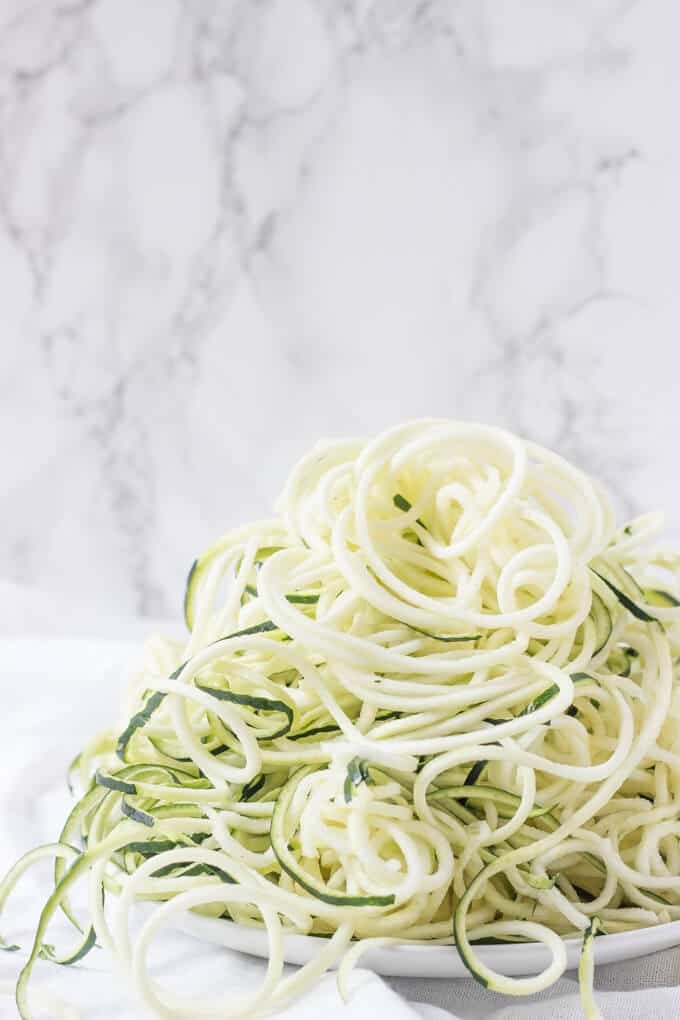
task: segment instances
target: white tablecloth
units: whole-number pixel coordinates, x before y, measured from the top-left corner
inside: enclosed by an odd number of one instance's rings
[[[139,624],[118,632],[133,635],[135,640],[44,638],[33,632],[35,614],[17,616],[16,609],[12,629],[23,636],[0,638],[0,870],[30,846],[56,838],[70,800],[63,781],[67,763],[89,735],[117,715],[126,665],[138,648]],[[380,979],[363,971],[356,976],[357,990],[348,1008],[339,1003],[332,974],[303,1001],[284,1014],[292,1020],[360,1020],[380,1013],[387,1020],[441,1019],[443,1010],[463,1020],[490,1018],[500,1020],[576,1020],[581,1014],[575,975],[567,975],[542,996],[530,1000],[509,998],[486,991],[470,980]],[[600,967],[596,974],[597,999],[607,1020],[676,1020],[680,1013],[680,948],[635,961]],[[36,972],[36,986],[48,987],[65,1000],[81,1005],[84,1020],[141,1020],[144,1011],[134,1005],[128,987],[112,973],[102,951],[94,951],[78,968],[58,968],[42,962]],[[217,989],[259,980],[264,968],[262,962],[201,943],[187,936],[173,935],[164,946],[159,976],[182,974],[182,986]],[[48,884],[48,867],[27,875],[0,922],[0,933],[24,946]],[[0,953],[0,988],[17,972],[19,954]],[[57,630],[53,613],[39,611],[40,632]],[[10,998],[0,996],[0,1017],[9,1020],[17,1015]],[[97,634],[97,622],[89,619],[86,633]]]

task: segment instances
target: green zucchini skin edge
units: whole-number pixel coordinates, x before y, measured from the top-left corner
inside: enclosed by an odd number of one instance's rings
[[[541,707],[557,695],[559,688],[554,684],[552,684],[532,700],[521,712],[518,717],[529,715]],[[464,786],[474,786],[488,764],[488,760],[481,759],[474,763],[464,780]],[[593,678],[585,672],[578,672],[571,675],[571,678],[574,683],[584,680],[589,680]]]
[[[480,759],[473,764],[465,778],[464,783],[466,787],[474,786],[488,764],[488,759]]]
[[[64,966],[70,966],[84,959],[93,948],[98,948],[96,941],[96,933],[94,927],[90,926],[86,932],[80,944],[70,953],[65,956],[60,957],[54,954],[51,948],[44,944],[38,953],[39,957],[57,965]]]
[[[411,511],[412,505],[404,496],[397,492],[393,497],[393,503],[396,508],[404,512]]]
[[[294,719],[294,710],[281,700],[247,695],[242,695],[223,689],[206,686],[196,683],[196,688],[201,691],[220,700],[255,709],[268,712],[278,712],[285,715],[287,722],[272,734],[263,735],[259,740],[273,740],[288,734],[293,725]]]
[[[279,793],[272,817],[270,831],[270,842],[279,865],[298,885],[311,895],[325,903],[336,906],[369,907],[392,906],[395,901],[394,895],[378,896],[352,896],[335,893],[322,884],[317,882],[310,876],[304,875],[288,849],[284,826],[286,813],[295,790],[302,779],[309,774],[318,770],[316,766],[310,765],[297,770],[288,780]]]
[[[634,617],[641,621],[650,623],[659,622],[657,618],[640,606],[613,582],[606,577],[602,572],[591,565],[590,569],[611,591],[616,597],[622,606],[628,610]]]
[[[124,837],[118,841],[110,837],[95,850],[81,853],[75,851],[77,855],[71,862],[67,870],[50,895],[41,912],[29,957],[19,975],[16,986],[15,1000],[20,1017],[24,1020],[34,1020],[34,1014],[30,1007],[27,995],[28,987],[35,962],[40,956],[44,941],[45,932],[50,921],[76,880],[91,867],[92,862],[109,850],[113,852],[125,843]],[[86,945],[93,949],[94,943],[89,945],[91,939],[89,930],[74,951],[58,961],[76,962],[72,957],[83,958],[77,954],[83,953]],[[64,844],[53,844],[62,848]]]
[[[428,801],[438,801],[449,798],[464,801],[489,801],[498,806],[516,809],[520,802],[520,797],[498,787],[486,786],[476,786],[470,790],[470,786],[461,785],[462,786],[441,787],[428,795]],[[551,808],[538,806],[530,811],[528,818],[544,817],[550,814]]]
[[[360,784],[365,783],[368,785],[373,785],[374,781],[369,772],[368,764],[365,760],[355,757],[349,763],[347,767],[347,775],[344,782],[343,791],[344,800],[346,804],[350,803],[353,797],[354,792]]]
[[[213,560],[215,555],[220,552],[220,543],[218,542],[208,550],[199,558],[195,559],[191,565],[186,579],[183,603],[183,611],[186,628],[191,632],[195,623],[194,612],[194,603],[195,587],[206,566]],[[275,552],[283,548],[282,546],[265,546],[258,549],[255,562],[258,563],[267,558]]]
[[[409,629],[414,631],[436,641],[446,643],[451,643],[472,642],[480,639],[482,635],[478,633],[466,635],[444,635],[436,634],[415,626],[409,624]]]
[[[124,815],[131,820],[150,827],[155,826],[155,820],[153,816],[147,812],[133,806],[124,797],[121,802],[121,810]]]
[[[316,735],[327,733],[340,733],[341,731],[340,727],[334,723],[313,727],[307,730],[298,732],[299,733],[288,734],[288,739],[292,741],[302,740]]]
[[[600,1014],[593,1002],[590,987],[587,996],[583,991],[588,970],[593,967],[593,944],[596,936],[604,933],[600,918],[596,915],[591,918],[590,922],[584,932],[578,967],[578,974],[582,1003],[586,1020],[597,1020]]]
[[[453,931],[456,947],[463,963],[475,980],[485,988],[490,988],[495,991],[503,992],[505,990],[501,987],[492,986],[490,981],[477,969],[475,956],[467,940],[464,929],[464,911],[466,911],[467,905],[475,896],[477,888],[483,884],[485,874],[497,861],[497,857],[494,861],[490,861],[474,878],[461,898],[454,912]]]
[[[156,691],[152,693],[139,711],[132,716],[127,726],[118,739],[116,747],[116,754],[122,761],[126,760],[125,754],[128,744],[138,729],[142,728],[149,720],[154,711],[158,708],[165,698],[165,693]]]
[[[187,576],[183,606],[184,618],[188,630],[192,631],[194,622],[193,609],[193,585],[199,564],[199,560],[195,559],[190,568]]]
[[[403,512],[408,512],[412,509],[412,505],[409,500],[400,493],[396,493],[393,497],[392,502],[395,507]],[[416,518],[416,523],[425,530],[428,530],[420,518]]]
[[[118,739],[116,746],[116,753],[122,761],[126,762],[126,749],[131,739],[138,730],[146,725],[154,711],[160,706],[166,696],[165,692],[156,691],[152,693],[140,710],[132,716],[127,726]],[[216,640],[213,644],[233,638],[249,636],[280,629],[273,621],[268,620],[263,622],[227,635]],[[186,660],[170,674],[170,679],[177,679],[190,660]]]
[[[680,600],[676,597],[667,591],[662,589],[644,588],[643,593],[648,604],[655,605],[665,608],[676,608],[680,607]]]
[[[613,630],[613,624],[611,615],[604,601],[598,593],[594,591],[591,594],[591,608],[589,614],[595,626],[596,641],[593,655],[598,655],[604,648],[611,637]]]
[[[115,777],[103,774],[98,771],[95,774],[95,783],[99,786],[125,794],[136,795],[137,791],[136,786],[133,784]]]
[[[266,780],[266,776],[263,774],[254,778],[251,782],[244,785],[241,792],[240,800],[246,802],[250,800],[264,787]]]

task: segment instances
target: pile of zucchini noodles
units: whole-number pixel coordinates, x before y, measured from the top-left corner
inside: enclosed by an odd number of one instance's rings
[[[680,692],[673,670],[680,640],[679,556],[655,546],[661,515],[648,514],[617,530],[607,496],[599,485],[554,453],[494,427],[427,419],[392,429],[372,441],[321,442],[293,469],[274,519],[230,531],[192,565],[184,601],[189,640],[151,639],[121,724],[93,740],[73,765],[83,791],[57,841],[22,857],[0,887],[0,908],[26,867],[45,857],[55,857],[55,883],[15,993],[22,1018],[33,1017],[28,981],[36,959],[75,963],[96,945],[108,948],[154,1015],[166,1018],[250,1017],[287,1003],[337,963],[343,990],[350,969],[364,950],[375,945],[453,943],[475,979],[494,990],[519,996],[544,990],[566,969],[565,936],[582,938],[581,989],[586,1016],[599,1016],[592,992],[593,937],[680,918]],[[267,929],[270,956],[262,987],[236,998],[230,986],[212,1000],[171,992],[149,973],[150,944],[188,909]],[[494,972],[479,959],[475,944],[488,940],[542,942],[551,961],[539,975],[513,979]],[[283,976],[283,935],[290,932],[321,936],[315,959],[290,976]],[[62,910],[78,929],[75,946],[60,953],[45,942],[47,925]],[[84,921],[71,906],[70,891],[81,880],[89,885],[89,917]],[[155,906],[138,931],[131,923],[131,907],[142,899]]]

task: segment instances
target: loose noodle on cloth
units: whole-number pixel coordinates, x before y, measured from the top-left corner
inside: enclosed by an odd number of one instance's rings
[[[368,945],[453,940],[476,979],[510,995],[538,992],[559,977],[566,965],[564,937],[584,935],[583,1000],[587,1017],[599,1015],[592,996],[592,937],[680,918],[680,689],[673,675],[678,643],[680,556],[653,546],[662,518],[649,514],[618,530],[605,490],[561,457],[500,429],[446,420],[425,420],[391,429],[370,442],[321,442],[293,469],[274,519],[229,532],[195,563],[189,578],[185,607],[191,633],[186,644],[154,637],[132,686],[124,724],[93,740],[76,763],[85,791],[57,843],[38,854],[56,856],[56,890],[48,903],[16,996],[22,1016],[32,1016],[27,981],[51,916],[60,907],[75,920],[67,895],[79,877],[89,884],[90,917],[66,963],[85,954],[95,941],[114,954],[155,1016],[166,1018],[249,1017],[284,1004],[339,961],[342,989],[349,969]],[[267,929],[270,959],[263,986],[238,999],[228,987],[216,1000],[174,993],[150,976],[147,956],[154,937],[189,908]],[[540,975],[513,979],[494,973],[475,956],[474,942],[483,939],[543,941],[552,960]],[[284,978],[282,937],[287,931],[322,936],[316,959]],[[137,935],[130,928],[130,908],[140,899],[160,901]],[[30,860],[19,863],[0,888],[0,906]]]

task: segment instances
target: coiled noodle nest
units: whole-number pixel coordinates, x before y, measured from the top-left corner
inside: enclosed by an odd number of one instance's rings
[[[604,489],[559,456],[497,428],[430,419],[394,428],[372,441],[321,442],[293,469],[274,518],[229,532],[193,563],[184,600],[188,640],[150,639],[121,724],[92,740],[74,765],[84,790],[57,842],[26,855],[0,887],[0,903],[33,860],[55,855],[57,881],[17,988],[21,1016],[32,1016],[27,981],[42,947],[47,923],[60,907],[81,927],[77,944],[58,959],[76,961],[97,942],[115,954],[146,1004],[160,1017],[248,1017],[286,1002],[340,961],[341,984],[366,946],[410,941],[454,943],[474,977],[495,990],[517,995],[540,991],[566,968],[565,937],[583,938],[582,995],[587,1016],[598,1016],[592,993],[593,937],[680,918],[680,747],[676,747],[680,700],[673,664],[678,654],[678,555],[655,546],[662,519],[647,514],[618,529]],[[154,936],[188,908],[267,928],[271,954],[263,986],[238,999],[228,989],[215,1001],[173,993],[150,976],[146,959]],[[550,964],[538,975],[513,979],[493,972],[477,958],[474,943],[484,939],[541,941],[550,949]],[[289,931],[322,936],[315,960],[284,978],[282,936]],[[69,889],[89,874],[90,917],[85,923],[70,910]],[[131,905],[140,898],[161,901],[134,937],[129,922]]]

